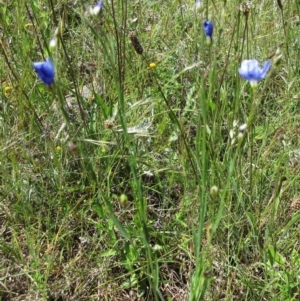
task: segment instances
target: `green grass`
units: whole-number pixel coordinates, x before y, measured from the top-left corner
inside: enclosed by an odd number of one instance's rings
[[[242,1],[204,1],[202,9],[195,11],[195,1],[104,1],[104,10],[98,17],[84,14],[93,3],[47,0],[5,1],[0,7],[1,58],[0,65],[1,92],[0,133],[0,300],[175,300],[204,301],[221,300],[299,300],[300,253],[299,240],[300,200],[299,97],[299,1],[279,1],[253,1],[248,9]],[[269,58],[274,62],[266,78],[259,82],[256,90],[239,76],[238,69],[243,59],[257,59],[261,64]],[[47,57],[52,57],[56,70],[55,86],[50,89],[44,86],[32,69],[32,62],[42,61]],[[207,45],[201,25],[206,18],[214,22],[213,44]],[[133,29],[144,50],[142,55],[137,54],[128,38]],[[49,42],[58,26],[60,33],[56,50],[49,49]],[[243,135],[239,135],[239,127],[247,122],[247,127]],[[149,63],[155,63],[157,68],[150,68]]]

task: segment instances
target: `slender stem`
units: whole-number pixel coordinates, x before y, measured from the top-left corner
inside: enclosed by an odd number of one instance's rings
[[[199,176],[197,170],[197,169],[193,160],[194,156],[191,151],[187,143],[187,140],[186,135],[181,125],[169,103],[168,100],[165,95],[158,80],[157,75],[158,74],[154,73],[154,78],[158,88],[167,106],[169,111],[169,115],[172,121],[174,121],[178,128],[181,134],[186,150],[188,154],[188,158],[191,164],[196,180],[196,181],[199,185],[200,181]]]

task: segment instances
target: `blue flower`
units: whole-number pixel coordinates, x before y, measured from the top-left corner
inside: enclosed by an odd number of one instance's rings
[[[206,36],[207,37],[211,38],[212,37],[214,26],[213,28],[213,23],[214,22],[205,20],[204,22],[203,20],[203,26],[204,32]]]
[[[90,8],[90,14],[93,15],[98,15],[99,13],[102,9],[103,5],[103,1],[99,1],[96,5],[97,6],[91,7]]]
[[[52,59],[47,58],[45,62],[35,62],[32,64],[39,77],[46,85],[51,86],[54,82],[55,72],[53,64],[51,60]]]
[[[255,60],[243,60],[241,64],[241,66],[238,70],[241,77],[249,81],[252,86],[255,86],[259,80],[264,79],[271,65],[271,61],[266,61],[264,64],[263,68],[261,68],[259,63],[258,61],[254,59]]]

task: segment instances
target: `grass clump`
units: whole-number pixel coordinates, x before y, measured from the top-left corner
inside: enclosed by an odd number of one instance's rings
[[[95,3],[32,0],[4,3],[1,9],[1,89],[0,135],[1,139],[0,164],[0,300],[298,300],[299,296],[299,195],[298,80],[298,46],[299,5],[297,1],[271,1],[230,3],[226,1],[201,1],[185,3],[178,1],[102,1]],[[42,83],[41,69],[34,73],[32,62],[44,63],[49,56],[53,62],[56,79]],[[270,61],[270,68],[257,69],[254,59],[261,63]]]

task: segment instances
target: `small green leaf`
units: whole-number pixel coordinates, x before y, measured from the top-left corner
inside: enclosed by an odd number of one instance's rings
[[[268,248],[268,250],[269,257],[270,263],[272,267],[275,262],[280,265],[284,265],[285,264],[285,260],[281,254],[275,251],[274,247],[270,245]]]
[[[268,253],[271,266],[273,266],[274,262],[274,254],[275,252],[273,246],[269,246],[268,249]]]
[[[116,251],[112,249],[108,249],[110,250],[107,250],[103,252],[100,253],[100,256],[103,257],[111,257],[115,255],[116,253]]]
[[[129,240],[131,238],[129,234],[119,221],[116,216],[112,213],[110,213],[110,217],[111,219],[114,223],[116,227],[119,231],[121,235],[125,237],[125,238]]]

